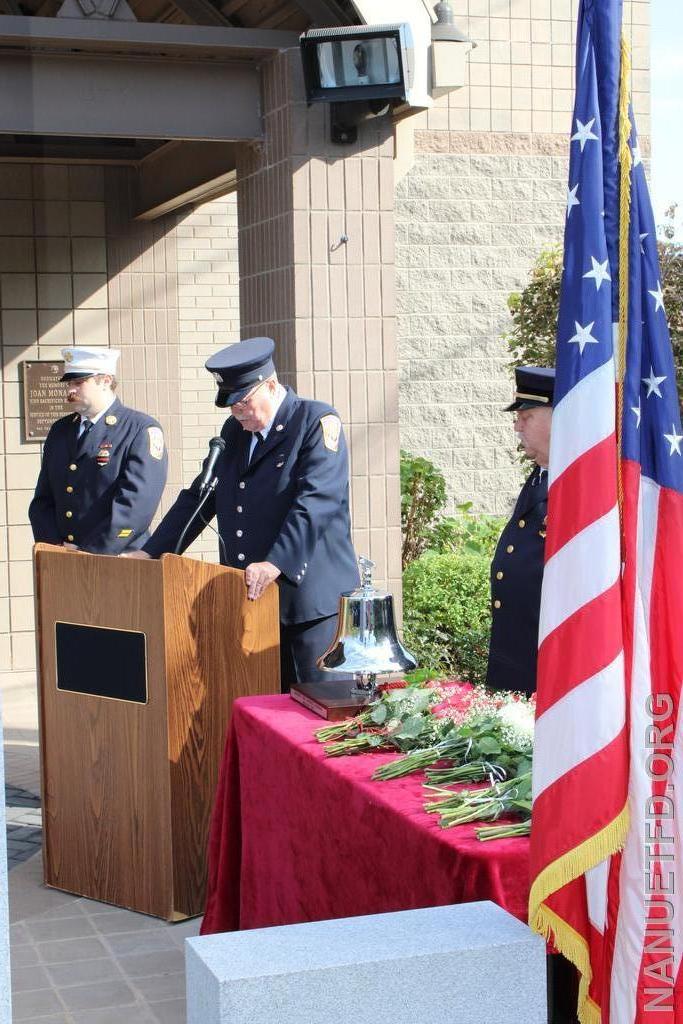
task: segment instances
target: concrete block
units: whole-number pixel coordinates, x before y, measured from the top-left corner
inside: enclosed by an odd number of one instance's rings
[[[545,943],[525,926],[490,901],[199,937],[186,941],[187,1024],[319,1024],[371,1024],[384,1019],[396,1024],[434,1024],[444,1019],[444,1007],[450,1024],[547,1024]]]

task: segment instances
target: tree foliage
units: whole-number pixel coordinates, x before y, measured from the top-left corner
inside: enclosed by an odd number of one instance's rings
[[[523,292],[509,295],[508,304],[512,319],[512,327],[505,335],[513,365],[524,365],[554,366],[556,334],[562,271],[562,248],[557,246],[542,251],[532,269],[529,282]],[[679,394],[683,394],[683,246],[672,241],[676,208],[671,206],[662,227],[658,244],[662,286],[676,369]]]
[[[444,476],[437,467],[426,459],[401,450],[400,463],[401,511],[403,546],[402,551],[402,564],[404,568],[418,557],[429,547],[434,527],[446,501],[446,486]]]

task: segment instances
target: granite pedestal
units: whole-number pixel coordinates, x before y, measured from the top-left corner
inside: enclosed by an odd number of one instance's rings
[[[515,1024],[547,1024],[546,967],[545,942],[517,920],[492,903],[484,902],[197,937],[186,942],[187,1024],[335,1024],[375,1024],[387,1020],[395,1024]]]

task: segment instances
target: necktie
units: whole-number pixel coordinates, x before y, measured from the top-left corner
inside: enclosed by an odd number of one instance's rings
[[[251,462],[254,458],[257,452],[264,442],[264,436],[258,431],[255,436],[256,436],[256,442],[253,446],[249,459],[249,465]]]
[[[81,425],[77,439],[77,443],[78,447],[82,446],[88,434],[93,427],[93,423],[89,419],[85,419],[87,420],[81,421]]]

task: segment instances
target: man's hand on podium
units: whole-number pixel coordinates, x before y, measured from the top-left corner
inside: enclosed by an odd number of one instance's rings
[[[280,570],[272,563],[266,561],[249,564],[245,570],[245,580],[248,591],[248,599],[255,600],[260,597],[265,590],[280,574]]]
[[[128,552],[125,551],[120,553],[118,557],[136,559],[149,559],[152,557],[148,553],[142,550],[136,550]]]
[[[70,542],[64,541],[62,545],[65,549],[75,551],[79,550],[78,545],[75,544]]]

